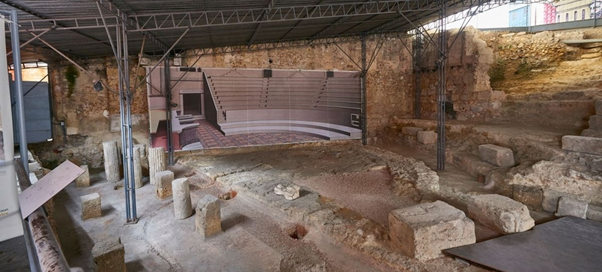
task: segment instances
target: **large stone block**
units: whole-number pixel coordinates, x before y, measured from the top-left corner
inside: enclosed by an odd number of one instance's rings
[[[557,191],[545,189],[544,191],[543,189],[543,194],[542,209],[547,212],[555,213],[557,211],[559,198],[562,196],[562,193]]]
[[[582,218],[586,218],[588,207],[588,203],[580,200],[569,197],[564,196],[560,198],[558,204],[558,209],[555,215],[559,217],[568,216],[572,216]]]
[[[418,131],[423,131],[423,129],[418,127],[402,127],[402,133],[407,135],[416,136]]]
[[[522,232],[531,229],[534,225],[534,221],[531,217],[528,208],[523,204],[505,196],[494,194],[474,196],[473,197],[468,206],[468,214],[470,218],[501,233],[513,233]]]
[[[95,272],[125,272],[126,270],[124,255],[125,256],[124,246],[122,245],[119,237],[109,237],[94,245],[92,249],[92,254],[94,262],[96,266]]]
[[[203,239],[222,231],[221,226],[221,216],[220,205],[219,200],[215,197],[211,195],[205,195],[198,203],[195,210],[195,223],[196,229]]]
[[[513,153],[511,149],[491,144],[485,144],[478,147],[480,158],[484,161],[497,166],[504,167],[509,167],[514,166],[515,163]]]
[[[513,199],[519,202],[524,204],[531,210],[538,211],[542,211],[542,203],[544,198],[543,194],[543,190],[541,188],[525,186],[517,185],[513,185]]]
[[[602,100],[597,100],[596,99],[595,104],[596,115],[602,115]]]
[[[394,246],[404,254],[422,261],[428,260],[442,256],[441,250],[464,245],[471,244],[476,242],[474,222],[467,218],[463,212],[442,201],[438,201],[431,203],[424,203],[409,207],[396,210],[389,213],[389,222],[390,236]]]
[[[597,155],[602,155],[602,138],[579,136],[567,135],[562,137],[562,149],[566,150],[592,154]]]
[[[593,220],[597,221],[602,222],[602,206],[593,205],[589,204],[588,207],[586,215],[587,219]]]
[[[80,197],[81,206],[82,210],[82,220],[86,220],[88,219],[101,217],[102,214],[101,209],[101,198],[99,194],[98,193],[95,193],[86,195]]]
[[[76,185],[76,187],[86,187],[90,186],[90,178],[88,165],[81,165],[80,168],[82,168],[84,171],[81,175],[77,177],[75,181]]]
[[[602,138],[602,129],[598,130],[589,129],[585,129],[581,132],[581,136],[592,137]]]
[[[437,133],[433,131],[418,131],[417,134],[417,140],[419,143],[426,144],[433,144],[437,142]]]
[[[602,115],[593,115],[589,117],[589,129],[591,130],[598,131],[602,131]]]
[[[155,182],[156,193],[157,197],[161,199],[164,199],[168,197],[172,196],[172,182],[174,179],[174,173],[171,171],[167,170],[165,171],[157,172],[155,175],[156,184]]]

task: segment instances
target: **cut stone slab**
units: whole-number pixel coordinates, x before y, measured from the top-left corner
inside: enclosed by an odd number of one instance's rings
[[[469,217],[499,232],[504,234],[522,232],[531,229],[535,223],[529,212],[527,206],[510,198],[501,195],[493,194],[486,195],[473,196],[468,206],[468,213]]]
[[[82,168],[84,171],[81,175],[76,178],[75,183],[76,183],[76,187],[89,187],[90,185],[90,178],[88,165],[81,165],[80,168]]]
[[[552,190],[543,190],[543,194],[542,209],[547,212],[555,213],[557,210],[560,197],[562,197],[562,193]]]
[[[582,218],[586,218],[588,208],[588,204],[587,202],[576,199],[570,197],[562,196],[559,200],[558,205],[558,209],[555,215],[559,217],[568,216],[572,216]]]
[[[99,194],[98,193],[95,193],[86,195],[80,197],[81,206],[82,210],[82,220],[86,220],[88,219],[101,217],[102,214],[101,209],[101,198]]]
[[[580,152],[592,154],[597,155],[602,155],[602,138],[578,136],[567,135],[562,137],[562,149],[564,150]]]
[[[593,220],[597,221],[602,222],[602,206],[593,205],[589,204],[588,207],[586,215],[587,219]]]
[[[96,266],[95,272],[125,272],[126,270],[124,255],[125,256],[124,246],[122,245],[119,237],[109,237],[94,245],[92,249],[92,254],[94,262]]]
[[[598,131],[602,131],[602,115],[593,115],[589,117],[589,129],[592,130]]]
[[[201,235],[202,238],[206,238],[222,231],[221,226],[221,216],[220,205],[219,201],[215,196],[209,195],[205,195],[198,203],[195,210],[196,213],[195,218],[195,224],[197,232]]]
[[[157,197],[161,199],[164,199],[172,196],[172,182],[174,179],[174,173],[171,171],[167,170],[165,171],[157,172],[155,175],[156,184],[155,182],[156,193]]]
[[[402,133],[407,135],[416,136],[418,131],[423,131],[423,129],[418,127],[402,127]]]
[[[510,167],[515,165],[513,153],[511,149],[491,144],[485,144],[478,147],[480,158],[484,161],[497,166],[502,167]]]
[[[417,134],[417,140],[419,143],[426,144],[433,144],[437,142],[437,133],[433,131],[418,131]]]
[[[442,256],[441,250],[464,245],[476,243],[475,228],[474,222],[465,216],[464,212],[442,201],[436,201],[431,203],[424,203],[409,207],[395,210],[389,213],[389,222],[390,236],[394,246],[400,250],[403,254],[413,257],[421,261],[425,261]]]

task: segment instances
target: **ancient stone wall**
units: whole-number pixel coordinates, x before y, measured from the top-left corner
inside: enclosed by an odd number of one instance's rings
[[[56,163],[69,159],[75,162],[89,165],[93,168],[102,167],[102,142],[110,140],[120,141],[120,132],[110,132],[110,115],[119,115],[118,76],[116,64],[112,58],[91,59],[84,63],[80,63],[90,74],[76,68],[68,62],[50,63],[49,76],[51,91],[54,141],[50,143],[35,144],[30,147],[46,165],[51,166]],[[147,120],[148,110],[146,92],[145,85],[134,91],[132,109],[134,117],[134,141],[138,143],[148,143],[148,125]],[[93,89],[93,82],[100,79],[110,87],[98,92]],[[130,67],[131,75],[131,86],[136,82],[136,66]],[[139,75],[144,75],[144,70],[140,68]],[[61,120],[65,126],[64,134]]]
[[[493,51],[479,36],[479,31],[472,28],[466,28],[464,32],[460,33],[455,29],[446,33],[447,43],[449,50],[446,65],[446,101],[451,102],[457,119],[462,120],[488,120],[500,106],[506,96],[501,92],[493,91],[491,87],[488,72],[489,68],[493,62]],[[423,44],[423,53],[419,65],[420,69],[421,111],[421,118],[430,119],[436,118],[437,106],[438,73],[437,64],[440,58],[438,48],[434,45],[438,44],[438,35],[434,35],[431,42],[426,38]]]

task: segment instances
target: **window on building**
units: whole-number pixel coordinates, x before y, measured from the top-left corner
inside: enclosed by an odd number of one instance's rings
[[[555,22],[559,23],[560,21],[560,15],[557,15],[557,21]]]
[[[565,22],[568,22],[569,20],[569,13],[566,13],[565,16]]]
[[[574,11],[574,16],[573,20],[576,21],[577,19],[577,13],[578,15],[577,11]]]
[[[582,9],[582,18],[580,19],[585,20],[585,13],[586,15],[585,9]]]

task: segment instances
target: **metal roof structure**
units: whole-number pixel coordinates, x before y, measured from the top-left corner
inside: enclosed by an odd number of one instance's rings
[[[90,58],[114,55],[106,31],[114,32],[119,19],[127,25],[129,52],[136,54],[142,50],[148,53],[161,53],[173,46],[175,50],[216,48],[234,46],[241,48],[262,44],[302,41],[309,43],[319,40],[383,33],[405,32],[438,19],[441,6],[445,4],[448,14],[453,14],[471,7],[506,1],[466,0],[443,1],[439,0],[368,1],[346,0],[218,0],[175,0],[171,1],[153,0],[0,0],[0,10],[18,9],[21,45],[38,35],[41,39],[34,39],[24,47],[23,62],[38,60],[52,60],[61,58],[49,49],[48,43],[72,58]]]

